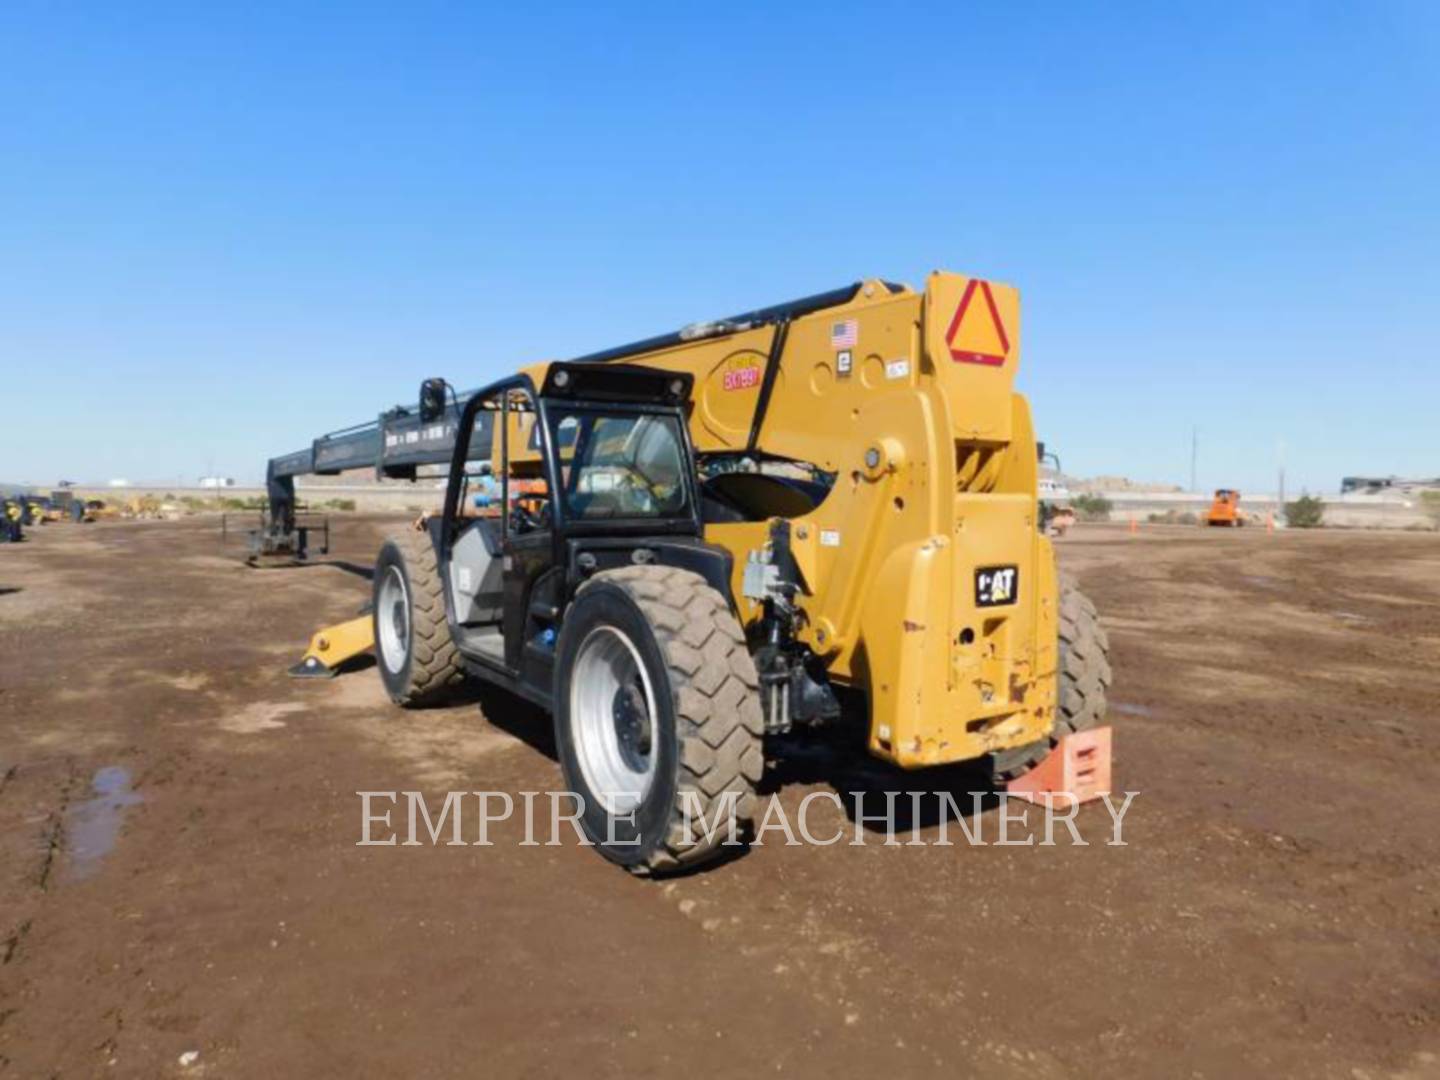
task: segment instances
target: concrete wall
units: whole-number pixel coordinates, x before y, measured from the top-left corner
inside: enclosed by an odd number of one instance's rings
[[[1417,501],[1397,497],[1353,495],[1322,497],[1325,509],[1324,524],[1339,527],[1372,528],[1395,528],[1420,527],[1432,524]],[[1133,516],[1142,522],[1152,513],[1163,513],[1170,510],[1203,515],[1211,506],[1213,495],[1176,492],[1159,493],[1107,492],[1103,495],[1113,505],[1112,518],[1125,521]],[[1267,514],[1274,514],[1278,523],[1284,519],[1275,494],[1250,495],[1242,493],[1240,506],[1242,511],[1263,520]],[[1294,500],[1298,493],[1287,493],[1287,499]]]
[[[404,483],[365,486],[353,485],[297,484],[297,499],[321,510],[320,504],[333,499],[353,500],[358,511],[378,512],[440,509],[444,490],[434,486],[435,481],[425,480],[414,484]],[[78,498],[122,502],[133,497],[143,496],[184,498],[191,497],[202,500],[227,499],[257,499],[265,497],[265,488],[240,486],[222,489],[171,486],[87,487],[72,488]]]
[[[444,491],[432,477],[412,483],[356,484],[297,483],[298,498],[318,509],[320,504],[333,499],[355,500],[357,510],[372,512],[403,512],[440,509]],[[1417,501],[1391,495],[1377,496],[1352,494],[1343,496],[1324,496],[1326,525],[1365,528],[1412,528],[1433,525]],[[1206,513],[1213,496],[1179,492],[1152,493],[1108,492],[1103,494],[1113,504],[1112,518],[1123,521],[1133,517],[1143,522],[1151,513],[1178,512]],[[264,497],[264,487],[237,487],[220,490],[199,487],[141,486],[118,488],[104,486],[73,488],[78,497],[121,501],[139,495],[247,499]],[[1284,519],[1274,494],[1242,495],[1241,510],[1260,519],[1273,512],[1277,521]]]

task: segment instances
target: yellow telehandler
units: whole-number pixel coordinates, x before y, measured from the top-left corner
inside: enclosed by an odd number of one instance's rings
[[[380,675],[393,700],[408,707],[430,703],[466,676],[499,684],[551,711],[565,782],[583,798],[581,824],[604,856],[640,872],[668,870],[717,856],[726,832],[691,829],[697,815],[754,815],[765,737],[835,720],[846,690],[864,695],[870,753],[907,769],[980,759],[1000,783],[1033,769],[1064,736],[1101,723],[1110,679],[1107,639],[1092,604],[1059,574],[1037,510],[1037,446],[1026,399],[1013,389],[1019,358],[1019,297],[1013,288],[977,278],[935,272],[920,292],[877,279],[567,361],[538,364],[463,396],[439,378],[422,383],[419,402],[270,462],[270,519],[256,545],[282,551],[292,540],[293,476],[373,462],[384,476],[412,476],[420,463],[449,461],[443,511],[383,544],[374,571],[372,625]]]

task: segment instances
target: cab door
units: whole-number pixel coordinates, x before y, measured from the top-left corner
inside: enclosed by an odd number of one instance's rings
[[[503,626],[506,664],[524,683],[545,695],[550,691],[556,630],[563,580],[553,508],[552,460],[545,447],[546,438],[534,395],[524,388],[508,391],[503,399],[498,452],[501,493],[501,546],[504,556],[504,603]]]
[[[543,636],[527,633],[531,595],[536,583],[555,565],[555,532],[549,513],[545,455],[541,451],[533,386],[522,376],[487,388],[466,404],[457,434],[441,527],[440,564],[452,634],[462,653],[506,677],[548,694],[550,661]],[[531,637],[537,638],[537,650],[526,649]]]

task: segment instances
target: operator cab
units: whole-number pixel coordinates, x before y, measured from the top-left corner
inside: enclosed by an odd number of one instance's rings
[[[588,571],[656,557],[652,550],[667,543],[699,544],[702,530],[694,457],[684,411],[692,383],[689,376],[622,364],[552,364],[539,391],[528,376],[513,377],[473,395],[461,414],[443,515],[435,526],[437,557],[454,641],[465,659],[518,682],[516,689],[548,694],[554,647],[563,610]]]

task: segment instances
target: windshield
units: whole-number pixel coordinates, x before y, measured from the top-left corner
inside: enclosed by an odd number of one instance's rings
[[[588,521],[621,518],[683,518],[691,514],[687,499],[685,447],[675,415],[636,413],[608,413],[602,410],[550,407],[548,414],[558,454],[565,515],[573,521]]]

